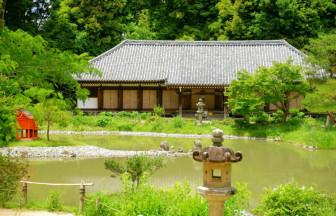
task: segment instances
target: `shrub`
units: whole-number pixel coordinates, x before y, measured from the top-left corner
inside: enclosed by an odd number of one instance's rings
[[[84,215],[89,216],[99,216],[128,215],[134,216],[143,215],[179,216],[193,215],[194,216],[208,216],[207,204],[206,200],[196,193],[193,190],[188,183],[182,184],[176,182],[175,187],[163,189],[147,185],[143,185],[135,192],[126,190],[122,194],[105,196],[107,195],[98,194],[94,196],[88,197],[88,201],[85,210]],[[244,199],[249,196],[238,186],[238,193],[225,203],[225,216],[233,216],[240,215],[234,212],[240,212],[241,209],[245,209],[247,200]],[[100,204],[98,208],[95,207],[95,201],[98,196],[100,200]],[[245,200],[244,203],[240,201]]]
[[[129,123],[120,122],[119,124],[118,122],[117,129],[120,131],[132,131],[133,129],[133,124]]]
[[[60,200],[60,196],[58,192],[54,191],[52,191],[49,195],[46,202],[46,206],[49,211],[61,211],[63,209],[63,205]]]
[[[182,128],[184,123],[183,118],[182,118],[179,116],[178,116],[174,118],[173,121],[173,127],[176,128]]]
[[[312,188],[301,187],[294,183],[288,183],[290,184],[281,185],[276,188],[272,190],[268,190],[262,200],[260,206],[257,207],[256,212],[257,214],[267,216],[298,216],[296,215],[305,216],[322,216],[335,215],[332,213],[336,212],[336,197],[333,198],[329,196],[322,194],[318,192]]]
[[[5,203],[11,200],[16,193],[17,191],[17,187],[19,182],[27,173],[28,164],[27,162],[23,160],[18,158],[14,158],[10,156],[4,156],[0,155],[0,206],[4,206]]]
[[[290,109],[290,117],[292,117],[288,120],[291,120],[293,122],[297,122],[301,121],[304,117],[304,113],[299,111],[298,109]]]
[[[99,116],[106,117],[112,117],[115,115],[111,112],[101,112],[100,114],[99,112]]]
[[[112,159],[106,160],[104,164],[105,164],[105,168],[111,171],[112,173],[112,177],[125,173],[129,173],[134,189],[135,183],[138,188],[140,180],[142,178],[143,178],[146,173],[148,174],[152,174],[157,170],[163,166],[163,159],[160,157],[150,157],[143,155],[137,155],[128,159],[127,160],[125,165],[124,165]]]
[[[102,127],[106,127],[111,121],[111,119],[109,118],[99,118],[97,121],[96,126]]]
[[[282,110],[278,109],[277,111],[271,114],[271,121],[275,123],[283,122],[282,121],[284,116],[284,112]]]
[[[153,111],[156,117],[157,116],[163,116],[165,113],[165,111],[163,107],[159,106],[155,106],[153,110]]]
[[[81,125],[85,125],[86,121],[85,117],[82,115],[78,115],[74,116],[74,117],[72,121],[73,126],[77,128],[81,126]]]
[[[161,132],[163,130],[163,126],[161,121],[158,119],[157,120],[150,124],[152,125],[151,130],[152,131],[157,132]]]
[[[122,111],[117,113],[116,112],[115,116],[121,118],[137,118],[139,116],[139,112],[135,111],[132,112]]]

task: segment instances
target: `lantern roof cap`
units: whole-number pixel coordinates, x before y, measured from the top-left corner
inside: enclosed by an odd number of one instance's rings
[[[224,132],[222,130],[218,129],[214,129],[212,133],[212,138],[213,146],[207,147],[202,149],[202,150],[198,149],[193,152],[193,159],[200,162],[204,161],[220,163],[225,162],[238,162],[242,160],[242,153],[238,151],[239,152],[234,152],[232,149],[222,146]]]

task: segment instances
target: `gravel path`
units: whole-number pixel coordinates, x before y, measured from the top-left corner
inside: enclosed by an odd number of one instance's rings
[[[113,135],[134,136],[141,136],[158,137],[162,137],[181,138],[212,138],[211,134],[180,134],[168,133],[146,132],[141,132],[119,131],[74,131],[56,130],[52,130],[51,129],[50,134],[54,134],[73,135],[102,135],[100,136],[109,135]],[[226,139],[235,139],[256,140],[263,140],[276,141],[280,141],[279,137],[272,138],[256,137],[240,136],[228,135],[224,135],[225,140]],[[44,134],[46,133],[45,129],[38,132]]]
[[[74,216],[73,214],[67,213],[55,213],[44,211],[35,211],[19,209],[0,209],[0,216]]]
[[[152,150],[148,151],[131,151],[115,150],[111,150],[94,146],[60,146],[58,147],[8,147],[0,148],[0,154],[5,155],[10,155],[15,157],[34,158],[88,158],[111,157],[127,157],[137,155],[143,155],[143,154],[151,156],[185,156],[189,154],[187,153],[172,152]]]

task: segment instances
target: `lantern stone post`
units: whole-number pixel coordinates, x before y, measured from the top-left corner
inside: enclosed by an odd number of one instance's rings
[[[230,148],[223,147],[222,143],[224,140],[223,135],[223,131],[219,129],[215,129],[212,133],[212,139],[213,145],[202,149],[193,151],[193,159],[200,162],[203,162],[203,185],[198,187],[198,191],[201,195],[207,199],[209,205],[208,210],[209,216],[224,216],[224,202],[236,193],[236,189],[231,186],[231,164],[242,160],[242,154],[239,152],[234,153]]]
[[[197,110],[195,116],[196,120],[198,125],[201,125],[204,119],[207,117],[205,111],[204,112],[205,103],[204,103],[202,98],[199,98],[199,100],[196,104]]]

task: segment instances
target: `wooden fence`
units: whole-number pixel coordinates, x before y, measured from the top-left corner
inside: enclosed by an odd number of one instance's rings
[[[79,183],[54,183],[36,182],[23,180],[19,182],[23,183],[22,184],[22,194],[25,205],[26,204],[28,200],[28,184],[38,185],[57,186],[79,186],[79,211],[82,212],[84,207],[84,203],[86,191],[86,187],[88,186],[92,186],[95,184],[91,183],[87,183],[83,182]]]

